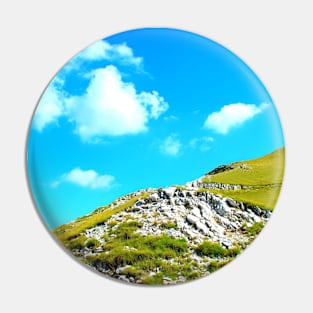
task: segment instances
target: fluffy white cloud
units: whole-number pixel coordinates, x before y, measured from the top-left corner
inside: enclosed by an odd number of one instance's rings
[[[52,184],[53,187],[59,186],[58,185],[63,182],[68,182],[84,187],[88,187],[93,189],[106,188],[110,188],[115,178],[113,176],[105,174],[103,175],[98,174],[97,172],[91,169],[87,170],[82,170],[79,168],[74,168],[69,172],[62,175],[60,180],[57,181]]]
[[[120,73],[115,66],[109,65],[107,67],[95,70],[91,74],[90,82],[84,94],[80,96],[70,96],[62,92],[62,82],[52,82],[43,95],[40,101],[34,116],[34,126],[36,130],[41,131],[46,125],[57,122],[59,117],[63,116],[73,123],[75,128],[75,133],[79,135],[84,142],[98,142],[100,137],[107,136],[115,136],[129,134],[136,134],[147,130],[147,124],[150,119],[156,119],[169,108],[168,103],[159,95],[157,91],[138,93],[133,83],[123,81]]]
[[[168,105],[163,98],[155,90],[151,93],[147,92],[142,92],[138,94],[133,84],[124,82],[123,83],[121,75],[116,67],[111,65],[102,69],[98,69],[93,72],[93,76],[85,93],[81,96],[72,96],[66,100],[66,114],[71,121],[75,123],[75,132],[81,137],[83,141],[91,141],[103,136],[115,136],[129,134],[136,134],[147,130],[147,121],[152,118],[155,119],[167,109]]]
[[[59,88],[60,82],[55,79],[46,90],[43,95],[38,104],[34,117],[33,121],[33,125],[36,130],[41,131],[47,124],[56,123],[58,119],[63,113],[63,102],[62,100],[63,96],[62,92]]]
[[[113,65],[108,65],[104,68],[99,68],[87,71],[83,65],[81,73],[80,68],[84,63],[104,60],[110,63],[116,62],[120,65],[134,66],[140,70],[143,64],[143,58],[135,56],[132,49],[125,43],[119,44],[112,44],[102,40],[91,45],[82,51],[67,64],[45,91],[38,105],[33,121],[33,126],[37,131],[41,131],[49,124],[57,123],[61,116],[73,123],[76,133],[85,141],[94,143],[103,141],[103,136],[116,136],[128,134],[136,134],[148,130],[147,124],[150,119],[158,119],[160,115],[168,109],[168,105],[162,96],[156,91],[149,92],[143,91],[138,93],[133,83],[123,81],[119,70]],[[76,94],[67,83],[66,76],[71,75],[89,81],[86,90],[80,90],[80,95]]]
[[[182,145],[177,137],[173,135],[170,135],[164,140],[160,146],[160,149],[162,153],[172,156],[174,156],[178,155],[181,150]]]
[[[259,106],[254,105],[256,104],[250,104],[236,103],[223,106],[220,111],[211,113],[207,118],[204,124],[205,128],[214,130],[216,132],[222,134],[227,134],[231,128],[240,126],[250,119],[259,114],[263,112],[269,105],[268,103],[264,103]]]
[[[189,144],[191,148],[196,148],[203,152],[207,151],[211,149],[211,145],[213,141],[214,143],[214,138],[212,137],[201,137],[197,138],[193,138],[189,143]]]
[[[111,44],[105,41],[101,40],[92,44],[82,51],[76,56],[66,65],[65,70],[69,71],[74,70],[79,68],[83,62],[88,61],[99,61],[104,60],[112,62],[115,61],[121,64],[132,66],[140,69],[143,64],[143,58],[135,56],[132,49],[125,43],[119,44]]]

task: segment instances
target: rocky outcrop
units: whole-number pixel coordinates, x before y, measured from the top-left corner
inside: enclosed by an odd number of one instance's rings
[[[232,164],[228,164],[230,165],[221,165],[215,168],[206,174],[207,175],[213,175],[226,171],[234,169],[236,167]]]
[[[208,191],[200,192],[194,188],[188,188],[182,189],[175,187],[167,187],[169,188],[149,189],[149,194],[145,199],[141,199],[134,203],[127,211],[123,211],[113,215],[107,222],[102,225],[89,229],[85,230],[85,235],[89,238],[94,237],[103,242],[103,236],[109,229],[112,222],[122,223],[131,220],[137,220],[142,226],[135,232],[144,236],[153,235],[159,235],[165,233],[176,238],[184,238],[188,241],[190,245],[198,244],[206,240],[217,242],[222,244],[226,242],[228,247],[232,246],[236,243],[246,241],[246,236],[241,230],[245,224],[249,226],[256,222],[266,222],[271,215],[269,211],[256,207],[247,206],[230,198],[213,194]],[[122,204],[124,200],[128,200],[133,195],[128,196],[119,200],[118,205]],[[169,228],[165,227],[168,222],[175,226]]]
[[[176,240],[183,240],[187,243],[188,249],[183,259],[193,264],[193,268],[187,270],[192,272],[187,277],[181,272],[177,272],[176,278],[172,279],[166,276],[163,277],[162,284],[169,284],[186,281],[192,277],[197,277],[205,275],[212,271],[210,264],[217,264],[221,266],[229,261],[229,257],[224,259],[201,256],[196,253],[198,247],[202,244],[209,241],[217,244],[227,251],[245,246],[252,240],[245,230],[256,223],[265,224],[271,215],[270,211],[254,206],[250,206],[230,198],[221,196],[202,189],[186,185],[187,186],[141,190],[135,193],[124,196],[114,202],[107,209],[113,209],[124,204],[132,199],[139,199],[126,209],[112,215],[106,222],[83,231],[81,235],[87,240],[96,240],[99,244],[91,248],[85,247],[74,250],[74,255],[87,260],[97,257],[89,264],[98,271],[126,282],[142,283],[143,276],[146,281],[161,276],[161,269],[157,267],[146,272],[123,263],[119,266],[113,268],[100,258],[114,257],[114,250],[109,251],[120,225],[139,225],[132,229],[133,233],[144,238],[158,238],[163,235]],[[163,264],[172,264],[169,266],[184,267],[179,259],[163,260]],[[126,241],[122,249],[134,254],[139,253],[136,247],[128,246]]]

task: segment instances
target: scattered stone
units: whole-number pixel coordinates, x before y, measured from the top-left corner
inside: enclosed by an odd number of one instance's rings
[[[126,275],[119,275],[118,278],[120,280],[124,282],[130,283],[128,282],[130,282],[129,277],[128,279]]]
[[[123,272],[123,271],[129,267],[131,266],[129,265],[125,265],[127,266],[117,268],[116,271],[117,274],[119,274]]]
[[[201,214],[200,210],[196,207],[195,207],[191,210],[191,214],[195,215],[196,217],[201,218]]]
[[[262,214],[262,210],[258,207],[254,207],[253,211],[256,215],[260,216]]]
[[[196,228],[202,232],[203,232],[204,235],[207,235],[209,231],[209,229],[204,225],[206,224],[204,224],[199,221],[197,222],[196,223]]]
[[[256,215],[253,215],[252,218],[254,222],[261,222],[262,221],[260,217]]]
[[[170,205],[173,206],[176,204],[175,201],[175,199],[171,197],[170,200]]]
[[[200,209],[203,217],[207,220],[211,219],[213,214],[212,213],[212,209],[210,205],[206,203],[202,202],[199,202],[198,206]]]
[[[230,198],[226,198],[225,200],[228,206],[235,208],[238,208],[238,204],[237,203],[234,199]]]
[[[176,190],[176,187],[171,187],[163,189],[163,191],[166,195],[168,198],[169,198],[173,197]]]
[[[191,208],[192,209],[194,205],[194,203],[192,199],[190,199],[186,198],[185,201],[185,207],[187,208]]]
[[[144,205],[144,202],[142,200],[138,200],[135,204],[135,206],[140,206]]]
[[[186,218],[189,223],[193,225],[197,225],[196,224],[199,220],[196,216],[189,214],[188,214]]]
[[[149,199],[153,202],[157,202],[159,198],[159,197],[158,193],[152,193],[149,197]]]
[[[229,248],[233,245],[232,244],[231,240],[227,239],[224,239],[221,243],[222,245],[228,249]]]
[[[164,276],[163,279],[163,281],[167,282],[171,282],[172,280],[172,279],[166,276]]]

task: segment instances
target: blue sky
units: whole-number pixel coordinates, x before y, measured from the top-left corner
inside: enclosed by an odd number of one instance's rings
[[[144,188],[182,184],[201,176],[218,165],[262,156],[284,145],[281,127],[278,116],[269,94],[254,73],[239,59],[227,49],[210,40],[191,33],[169,29],[142,29],[118,34],[94,43],[76,55],[55,76],[41,97],[33,117],[28,140],[28,170],[31,187],[36,204],[48,227],[52,229],[109,203],[120,196]]]

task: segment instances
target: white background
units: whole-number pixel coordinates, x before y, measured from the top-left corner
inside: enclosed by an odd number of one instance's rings
[[[1,286],[0,307],[2,312],[193,312],[199,310],[206,312],[312,312],[312,202],[312,115],[312,31],[313,27],[311,1],[221,1],[146,1],[112,1],[16,1],[1,1],[0,8],[0,18],[1,138],[1,209],[0,244],[1,264],[0,282]],[[47,231],[34,208],[28,188],[25,169],[25,147],[28,128],[34,108],[41,94],[51,78],[73,55],[94,41],[121,31],[136,28],[153,26],[181,28],[207,36],[225,46],[242,58],[255,72],[264,83],[271,95],[280,115],[285,135],[287,157],[284,185],[275,213],[263,232],[245,253],[223,269],[206,278],[178,286],[153,288],[126,285],[102,277],[86,269],[66,254]]]

